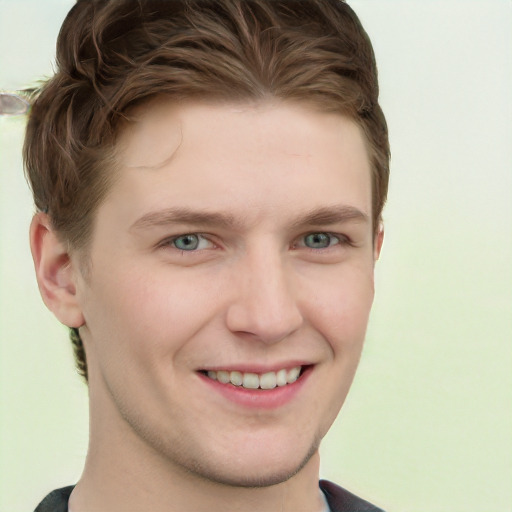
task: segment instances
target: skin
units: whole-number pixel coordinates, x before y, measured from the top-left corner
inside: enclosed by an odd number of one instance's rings
[[[118,148],[121,170],[111,190],[97,212],[86,274],[79,257],[59,241],[44,213],[36,215],[31,226],[31,242],[40,289],[45,302],[63,324],[79,327],[86,349],[89,372],[90,406],[90,444],[85,470],[69,501],[73,512],[106,511],[323,510],[318,490],[318,447],[344,402],[359,360],[374,292],[374,267],[382,242],[382,231],[375,238],[371,220],[371,189],[369,160],[361,132],[353,122],[337,114],[320,113],[309,106],[271,101],[258,104],[176,104],[161,99],[136,110],[137,121],[122,132]],[[298,379],[297,391],[278,406],[246,406],[217,391],[199,370],[209,369],[275,369],[307,364],[307,378]],[[182,250],[185,234],[198,234],[196,250]],[[320,248],[313,244],[312,232],[322,234]]]

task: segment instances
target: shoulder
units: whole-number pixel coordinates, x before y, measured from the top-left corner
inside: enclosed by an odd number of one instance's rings
[[[58,489],[53,491],[44,498],[42,502],[38,505],[34,512],[68,512],[68,505],[69,497],[74,487],[75,486],[69,486],[64,488]]]
[[[321,489],[326,496],[331,512],[384,512],[383,510],[360,498],[339,486],[326,480],[321,480],[319,484]]]

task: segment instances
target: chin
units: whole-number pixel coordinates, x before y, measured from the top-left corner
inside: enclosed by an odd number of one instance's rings
[[[245,462],[228,467],[224,466],[208,467],[203,464],[198,464],[190,470],[197,476],[215,483],[232,487],[249,488],[259,488],[268,487],[280,484],[289,480],[303,469],[317,451],[319,443],[314,443],[306,454],[301,459],[291,460],[287,457],[280,460],[276,460],[272,457],[266,457],[262,461],[261,453],[257,463]]]

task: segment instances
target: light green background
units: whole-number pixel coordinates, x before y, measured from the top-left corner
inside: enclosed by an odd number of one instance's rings
[[[393,512],[503,512],[512,510],[512,86],[512,3],[508,0],[408,0],[355,0],[351,2],[374,42],[380,69],[382,102],[390,127],[393,158],[389,203],[385,212],[386,236],[383,254],[377,269],[377,294],[363,358],[354,386],[340,417],[322,446],[322,474]],[[20,155],[24,126],[24,118],[0,118],[0,510],[7,512],[30,511],[48,490],[77,481],[85,458],[87,438],[87,390],[75,374],[66,332],[44,308],[38,295],[28,248],[27,231],[32,211],[31,199],[23,178]],[[56,34],[72,0],[0,0],[0,89],[20,88],[51,72]]]

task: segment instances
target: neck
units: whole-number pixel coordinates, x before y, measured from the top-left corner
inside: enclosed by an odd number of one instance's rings
[[[150,510],[156,512],[181,512],[185,510],[193,510],[199,512],[232,512],[249,509],[253,512],[289,512],[297,510],[304,510],[310,512],[320,512],[324,506],[318,486],[318,473],[319,457],[317,451],[304,467],[296,474],[286,481],[272,486],[257,488],[234,487],[213,482],[192,474],[178,471],[170,465],[164,468],[161,464],[153,465],[147,461],[121,461],[102,453],[101,460],[89,454],[83,475],[72,494],[70,501],[70,506],[74,512],[83,512],[93,510],[99,512],[138,512],[142,510]]]
[[[116,431],[104,415],[99,423],[91,416],[90,443],[84,471],[71,496],[69,505],[72,512],[139,512],[146,509],[155,512],[181,512],[188,509],[197,512],[233,512],[243,510],[255,512],[289,512],[297,510],[320,512],[325,507],[318,486],[319,458],[318,450],[298,472],[286,481],[265,487],[238,487],[216,482],[185,470],[144,444],[130,429],[127,424],[125,432]],[[101,429],[94,428],[100,423]]]

